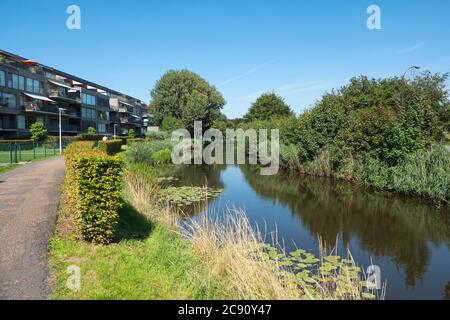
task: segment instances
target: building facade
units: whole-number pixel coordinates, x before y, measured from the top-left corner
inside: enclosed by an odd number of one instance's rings
[[[147,113],[147,106],[140,100],[91,82],[7,52],[0,49],[0,139],[15,139],[30,136],[30,126],[37,121],[43,123],[50,135],[57,135],[59,131],[59,113],[61,113],[63,135],[74,135],[87,132],[90,127],[95,128],[98,134],[113,135],[126,135],[132,129],[138,134],[145,134],[144,117]]]

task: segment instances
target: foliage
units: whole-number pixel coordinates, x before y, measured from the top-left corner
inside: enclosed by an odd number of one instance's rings
[[[222,189],[218,189],[205,187],[184,186],[182,187],[171,187],[161,190],[160,195],[160,201],[164,203],[168,203],[173,204],[179,207],[189,206],[195,203],[204,201],[210,198],[220,195],[223,191]]]
[[[132,144],[137,143],[143,142],[146,140],[142,138],[135,138],[133,139],[128,139],[127,138],[126,143],[129,148]]]
[[[87,130],[88,134],[91,135],[95,135],[96,133],[96,129],[92,127],[89,127]]]
[[[131,127],[128,131],[128,136],[130,139],[134,139],[136,137],[136,133],[134,129],[132,128]]]
[[[187,70],[176,71],[172,70],[164,74],[161,79],[157,82],[151,93],[151,101],[149,109],[154,116],[154,120],[157,125],[161,126],[165,117],[172,117],[181,120],[184,128],[193,131],[194,121],[202,121],[204,128],[208,128],[212,125],[213,121],[219,117],[220,111],[226,103],[221,93],[217,91],[215,87],[210,84],[198,75]]]
[[[83,157],[75,159],[76,182],[79,199],[78,207],[80,218],[80,226],[82,235],[85,240],[95,243],[106,244],[112,241],[118,221],[118,210],[121,206],[121,179],[122,163],[119,158],[103,156],[103,157],[93,156],[95,157]]]
[[[171,162],[171,150],[169,149],[164,149],[154,152],[152,155],[152,159],[154,164],[157,165],[167,164]]]
[[[141,143],[135,143],[130,146],[126,152],[125,156],[129,163],[145,163],[152,164],[154,161],[153,154],[159,151],[167,149],[171,150],[176,143],[169,140],[159,140],[149,141],[147,140]]]
[[[280,119],[276,117],[265,120],[256,120],[239,125],[243,130],[250,128],[280,129],[281,163],[284,167],[306,173],[323,176],[331,176],[351,180],[358,180],[375,187],[416,193],[412,188],[403,187],[393,181],[393,173],[398,172],[395,181],[406,181],[409,172],[399,169],[410,161],[413,155],[445,140],[445,130],[449,124],[448,116],[450,104],[445,86],[447,75],[433,74],[426,72],[409,81],[397,77],[377,80],[361,77],[352,79],[348,85],[325,95],[314,107],[297,118],[291,117]],[[428,186],[417,193],[439,199],[444,199],[445,187],[439,191]],[[404,179],[398,176],[400,172],[405,175]],[[423,180],[431,181],[427,175]],[[429,175],[430,171],[423,172]]]
[[[45,128],[44,124],[40,122],[36,122],[32,124],[30,128],[31,136],[31,140],[34,142],[41,142],[45,140],[47,135],[47,131]]]
[[[107,154],[109,155],[113,155],[121,151],[122,145],[122,140],[107,140],[105,141],[99,141],[98,146],[99,150],[103,151]]]
[[[149,131],[146,133],[146,137],[150,140],[165,140],[170,139],[171,135],[170,132],[162,131]]]
[[[168,116],[163,119],[161,127],[162,130],[170,133],[176,130],[185,128],[185,127],[182,120],[180,119],[175,118],[171,116]]]
[[[267,120],[276,117],[288,117],[294,114],[290,108],[285,102],[283,98],[279,96],[274,93],[264,93],[253,103],[248,112],[244,117],[245,121],[263,120]]]
[[[98,134],[79,134],[76,136],[79,141],[99,141],[103,139],[104,135]]]
[[[107,156],[103,151],[94,149],[94,142],[86,141],[81,142],[76,142],[68,146],[65,151],[66,167],[66,174],[64,194],[66,201],[66,207],[68,212],[65,213],[68,219],[74,221],[76,228],[76,233],[86,240],[103,244],[111,241],[114,233],[114,229],[117,224],[117,211],[120,207],[121,203],[120,199],[121,179],[122,162],[119,158]]]

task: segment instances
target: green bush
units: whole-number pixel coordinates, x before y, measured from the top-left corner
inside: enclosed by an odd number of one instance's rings
[[[41,142],[45,140],[47,135],[47,131],[45,128],[44,124],[40,122],[36,122],[32,124],[30,128],[31,136],[31,140],[35,142]]]
[[[96,129],[92,127],[89,127],[88,130],[87,129],[89,135],[95,135],[96,133]]]
[[[91,242],[101,244],[108,244],[113,238],[115,230],[118,223],[118,209],[122,206],[121,197],[121,179],[122,163],[120,159],[116,157],[102,156],[77,157],[74,162],[78,199],[78,205],[80,230],[84,239]]]
[[[78,136],[77,134],[77,139],[81,141],[99,141],[103,139],[104,135],[98,134],[79,134]]]
[[[152,159],[154,163],[154,164],[158,165],[170,163],[171,161],[171,150],[169,149],[165,149],[154,152],[152,155]]]
[[[74,223],[78,235],[88,241],[101,244],[107,243],[111,241],[118,221],[118,210],[121,205],[120,196],[122,161],[117,157],[108,156],[104,151],[94,149],[95,143],[90,141],[84,141],[73,143],[66,148],[64,154],[66,162],[66,175],[64,187],[65,208],[69,211],[66,214]]]
[[[169,132],[161,131],[150,131],[146,133],[147,138],[150,140],[165,140],[170,139],[171,136]]]
[[[145,140],[146,139],[139,138],[135,138],[133,139],[127,139],[126,143],[129,148],[132,144],[133,144],[137,142],[139,143],[140,142],[144,142]]]
[[[0,140],[0,144],[5,143],[3,144],[19,143],[33,143],[33,140],[27,139],[29,140]]]
[[[109,155],[113,155],[121,151],[122,145],[122,141],[120,140],[108,140],[106,141],[99,141],[98,146],[99,150],[101,150],[105,152],[105,153]]]
[[[152,156],[156,152],[166,149],[172,150],[172,149],[175,144],[176,143],[169,140],[158,140],[154,141],[144,141],[146,142],[132,144],[128,149],[126,153],[126,157],[129,163],[153,163],[154,160]]]

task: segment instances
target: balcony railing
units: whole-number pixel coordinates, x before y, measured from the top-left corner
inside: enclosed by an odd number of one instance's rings
[[[80,127],[75,125],[62,124],[62,131],[65,132],[78,132],[80,131]],[[46,125],[47,130],[53,132],[59,131],[59,125],[53,124],[49,124],[51,125]]]
[[[58,106],[48,105],[42,105],[35,103],[31,102],[27,102],[24,107],[25,111],[28,112],[46,113],[59,114],[59,108]],[[72,110],[66,110],[61,114],[64,116],[80,117],[80,116],[79,112]]]

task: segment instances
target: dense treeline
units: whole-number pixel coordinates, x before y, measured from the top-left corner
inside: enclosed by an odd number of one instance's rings
[[[324,96],[315,106],[298,117],[274,117],[270,119],[238,123],[240,128],[272,128],[280,130],[281,156],[282,165],[289,169],[311,174],[336,177],[352,180],[359,180],[376,187],[414,193],[445,201],[449,200],[450,186],[450,153],[445,146],[445,134],[450,128],[449,96],[444,86],[448,75],[434,74],[426,72],[409,81],[400,77],[376,80],[361,77],[352,79],[349,84]]]

